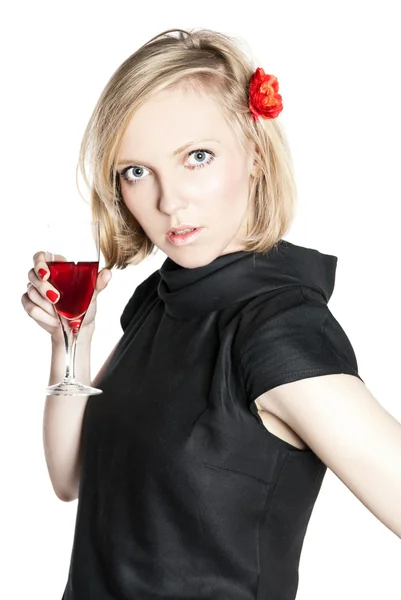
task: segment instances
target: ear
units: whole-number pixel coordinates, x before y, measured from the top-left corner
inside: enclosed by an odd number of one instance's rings
[[[254,158],[251,170],[251,173],[250,173],[252,177],[256,177],[259,171],[259,167],[258,166],[256,158],[255,160]]]
[[[256,158],[257,150],[255,144],[254,144],[250,147],[248,157],[249,155],[249,161],[248,165],[249,167],[250,176],[255,177],[256,177],[259,171],[258,163]]]
[[[249,173],[251,177],[255,177],[258,175],[259,171],[259,167],[257,159],[256,159],[254,154],[253,153],[250,157],[250,169]]]

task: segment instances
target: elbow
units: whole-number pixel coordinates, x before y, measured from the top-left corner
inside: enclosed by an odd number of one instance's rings
[[[77,499],[79,495],[79,488],[80,484],[79,477],[68,477],[70,478],[62,477],[50,477],[51,482],[54,492],[58,499],[64,502],[71,502]]]
[[[74,490],[58,489],[54,487],[53,488],[55,493],[58,499],[64,502],[71,502],[77,499],[78,497],[78,490]]]
[[[64,502],[71,502],[77,499],[79,497],[76,495],[61,494],[63,493],[59,494],[56,494],[59,499]]]

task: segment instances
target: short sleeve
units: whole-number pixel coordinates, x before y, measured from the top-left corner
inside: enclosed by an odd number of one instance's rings
[[[157,286],[160,279],[159,271],[157,270],[148,277],[148,278],[138,285],[125,307],[120,317],[120,323],[124,332],[128,328],[129,324],[145,310],[151,298],[157,296]]]
[[[303,294],[300,287],[298,293],[286,299],[280,307],[272,311],[269,307],[258,309],[258,315],[248,322],[248,335],[240,357],[240,369],[249,404],[265,392],[282,384],[310,377],[327,374],[351,374],[363,381],[358,372],[357,359],[350,341],[345,332],[328,307],[326,302],[313,299]]]

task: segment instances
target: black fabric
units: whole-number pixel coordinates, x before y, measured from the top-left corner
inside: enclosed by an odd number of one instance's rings
[[[266,255],[243,251],[220,256],[204,267],[186,269],[167,258],[161,267],[137,287],[120,318],[124,334],[100,383],[103,395],[89,397],[84,416],[82,434],[82,466],[74,544],[63,600],[294,600],[297,592],[299,559],[309,519],[327,468],[309,447],[303,451],[269,432],[262,424],[253,401],[265,391],[286,382],[329,373],[344,373],[361,378],[351,342],[327,306],[334,288],[337,258],[282,240]]]

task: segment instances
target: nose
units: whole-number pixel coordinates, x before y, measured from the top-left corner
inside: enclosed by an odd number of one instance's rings
[[[177,210],[184,209],[188,206],[188,197],[182,184],[177,177],[171,177],[167,178],[159,179],[159,210],[164,213],[169,215],[175,213]]]

